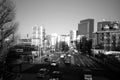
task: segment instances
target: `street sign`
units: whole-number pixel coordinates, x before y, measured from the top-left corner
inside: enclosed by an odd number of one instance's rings
[[[85,74],[84,76],[84,80],[92,80],[92,75],[88,74]]]

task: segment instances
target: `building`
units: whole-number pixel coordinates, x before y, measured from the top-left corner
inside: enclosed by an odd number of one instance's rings
[[[75,47],[77,38],[77,31],[75,30],[71,30],[70,33],[70,45],[71,47]]]
[[[19,39],[18,41],[18,45],[19,44],[31,45],[31,39]]]
[[[72,41],[76,41],[77,35],[77,31],[75,30],[71,30],[70,33],[70,40]]]
[[[103,22],[98,22],[97,25],[97,31],[106,31],[104,30],[108,27],[106,26],[111,26],[111,21],[101,21]]]
[[[60,41],[66,42],[69,47],[70,45],[70,35],[61,35],[60,37]]]
[[[25,45],[31,45],[31,39],[29,35],[27,34],[26,36],[22,37],[18,36],[16,43],[16,45],[20,45],[18,44]]]
[[[102,22],[98,22],[97,29],[98,31],[93,33],[93,38],[94,36],[93,41],[93,47],[95,48],[107,50],[107,51],[112,50],[117,50],[118,48],[119,46],[120,48],[120,23],[119,22],[111,21],[104,21]]]
[[[86,37],[83,35],[78,35],[76,41],[79,43],[83,37]]]
[[[58,34],[54,33],[52,34],[51,35],[51,45],[54,46],[55,46],[57,42]]]
[[[51,35],[46,35],[45,44],[45,46],[49,48],[51,45]]]
[[[43,47],[44,47],[45,33],[45,28],[42,26],[35,26],[33,27],[32,40],[32,45]]]
[[[69,47],[70,43],[70,36],[68,35],[59,35],[55,33],[53,34],[51,34],[50,44],[52,49],[54,50],[57,49],[55,50],[60,50],[60,43],[62,42],[66,42]]]
[[[92,34],[94,30],[94,19],[87,19],[80,21],[80,23],[78,25],[78,35],[85,35],[88,39],[92,39]]]

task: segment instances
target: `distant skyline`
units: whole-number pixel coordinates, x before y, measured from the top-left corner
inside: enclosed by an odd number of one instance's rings
[[[35,26],[39,26],[43,25],[45,27],[47,35],[48,34],[54,33],[63,34],[69,34],[70,32],[70,30],[77,30],[78,28],[78,22],[79,24],[81,19],[82,20],[90,18],[95,19],[95,32],[96,30],[96,23],[103,20],[103,19],[108,20],[114,21],[115,20],[120,21],[120,5],[120,0],[15,0],[16,2],[16,21],[18,21],[20,25],[19,24],[19,29],[18,31],[23,37],[27,35],[28,34],[32,34],[32,27]]]

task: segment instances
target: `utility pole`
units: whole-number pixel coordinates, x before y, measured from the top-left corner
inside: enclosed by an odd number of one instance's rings
[[[41,47],[39,43],[38,45],[38,55],[39,61],[41,64]]]
[[[4,36],[3,33],[3,28],[1,28],[1,49],[3,48],[3,44],[4,38],[3,40]]]

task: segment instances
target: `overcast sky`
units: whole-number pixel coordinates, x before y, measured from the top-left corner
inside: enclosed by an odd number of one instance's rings
[[[69,34],[70,30],[77,30],[78,28],[78,24],[80,21],[81,20],[89,18],[91,18],[95,19],[95,25],[96,23],[96,22],[104,20],[102,19],[109,20],[119,20],[120,22],[120,0],[16,0],[16,14],[17,12],[16,17],[17,15],[16,21],[18,21],[20,25],[19,26],[19,33],[23,36],[25,36],[27,34],[32,34],[32,27],[35,26],[39,26],[43,25],[45,27],[47,35],[48,34],[54,33],[63,34]],[[96,29],[96,24],[95,26],[95,31]]]

